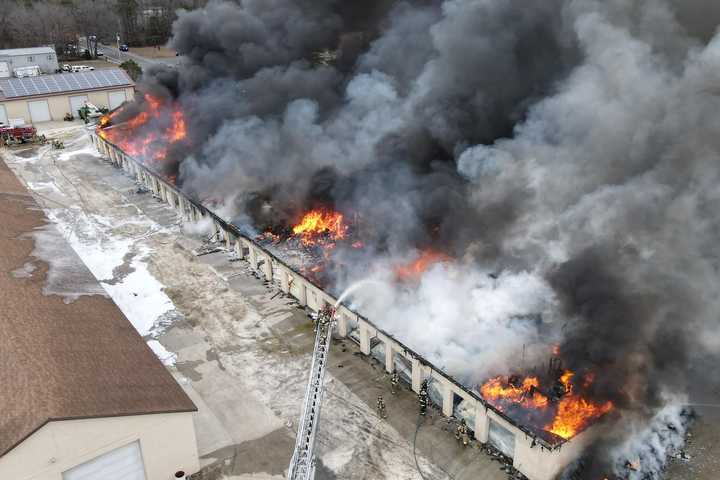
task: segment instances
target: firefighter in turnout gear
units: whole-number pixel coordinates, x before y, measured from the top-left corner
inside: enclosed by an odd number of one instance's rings
[[[399,383],[399,375],[397,371],[394,371],[391,376],[391,392],[394,396],[396,394]]]
[[[380,417],[384,419],[387,418],[386,408],[383,397],[380,394],[377,398],[377,412]]]
[[[421,385],[420,390],[418,396],[420,411],[420,415],[425,415],[427,410],[428,402],[428,384],[427,380],[424,380]]]
[[[323,308],[319,310],[316,317],[313,317],[313,329],[316,333],[319,328],[323,328],[328,326],[331,322],[334,315],[334,309],[328,305]]]
[[[462,440],[464,446],[467,446],[469,443],[468,428],[464,419],[463,418],[456,428],[456,433],[455,435],[457,440]]]

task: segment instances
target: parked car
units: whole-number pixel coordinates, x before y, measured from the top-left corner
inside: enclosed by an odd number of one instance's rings
[[[127,44],[123,44],[119,46],[120,51],[126,52],[129,51],[129,48]]]
[[[72,70],[72,66],[68,64],[63,64],[61,68],[61,70],[67,72],[71,72]]]
[[[94,71],[95,69],[94,67],[85,65],[73,65],[70,70],[74,73],[81,72]]]

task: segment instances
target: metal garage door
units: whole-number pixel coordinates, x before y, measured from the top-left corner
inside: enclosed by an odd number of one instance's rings
[[[143,463],[139,445],[137,441],[109,452],[85,463],[77,466],[63,473],[62,476],[63,480],[145,480],[145,476]]]
[[[7,113],[4,105],[0,105],[0,123],[6,124],[7,126],[8,122]]]
[[[40,101],[34,101],[28,102],[29,109],[32,123],[44,122],[52,120],[51,119],[47,100],[42,100]]]
[[[514,456],[515,440],[515,435],[510,431],[492,419],[489,420],[489,434],[488,438],[490,443],[508,457],[513,458]]]
[[[71,112],[74,117],[79,118],[79,111],[85,104],[88,100],[88,97],[84,95],[79,96],[74,96],[70,97]]]
[[[126,101],[126,96],[125,91],[116,91],[109,93],[109,106],[111,110],[112,110],[120,106],[124,102]]]

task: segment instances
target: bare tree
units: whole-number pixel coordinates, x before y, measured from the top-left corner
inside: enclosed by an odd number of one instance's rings
[[[138,0],[117,0],[116,5],[116,12],[118,13],[123,36],[128,43],[133,43],[138,42],[138,16],[140,13],[140,6]]]

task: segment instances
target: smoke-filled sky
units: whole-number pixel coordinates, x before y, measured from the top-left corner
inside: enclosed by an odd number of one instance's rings
[[[560,344],[564,364],[577,371],[598,372],[592,394],[640,417],[664,406],[667,393],[703,395],[718,379],[698,379],[693,373],[717,360],[720,349],[720,246],[720,35],[714,35],[720,19],[720,3],[708,0],[427,0],[346,2],[339,0],[246,0],[238,3],[212,2],[203,9],[179,14],[171,44],[188,60],[181,69],[149,71],[143,88],[181,103],[186,113],[192,149],[175,152],[182,187],[195,195],[225,199],[236,218],[251,218],[256,225],[291,221],[308,208],[322,203],[363,217],[366,251],[349,255],[337,280],[340,287],[371,274],[385,283],[391,264],[429,246],[444,251],[457,261],[430,269],[416,288],[386,286],[361,290],[355,301],[368,316],[468,384],[518,368],[514,360],[525,345],[532,363],[534,347]],[[317,65],[313,54],[323,49],[338,50],[338,59],[330,66]]]

